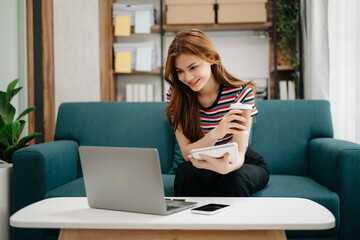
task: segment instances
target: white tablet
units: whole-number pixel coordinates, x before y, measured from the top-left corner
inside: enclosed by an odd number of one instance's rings
[[[215,158],[219,158],[223,157],[228,151],[230,153],[229,160],[231,162],[236,162],[238,159],[238,146],[236,142],[232,142],[227,144],[209,147],[194,149],[190,151],[190,153],[193,158],[198,160],[202,160],[202,158],[198,154],[202,154],[210,156]]]

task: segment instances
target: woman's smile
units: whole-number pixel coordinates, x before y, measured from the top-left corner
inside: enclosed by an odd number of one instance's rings
[[[200,78],[199,78],[195,81],[188,82],[188,85],[191,87],[195,87],[197,84],[198,82],[199,84]]]

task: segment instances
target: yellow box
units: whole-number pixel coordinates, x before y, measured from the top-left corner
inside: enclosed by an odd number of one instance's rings
[[[196,0],[198,1],[190,0],[165,0],[166,10],[166,24],[211,24],[215,23],[215,12],[214,8],[215,0]]]
[[[266,6],[267,0],[217,0],[218,6],[218,23],[235,23],[258,22],[267,22],[267,11]]]

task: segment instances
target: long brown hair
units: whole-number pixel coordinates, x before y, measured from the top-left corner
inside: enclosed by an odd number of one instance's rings
[[[170,124],[175,132],[180,123],[184,134],[192,143],[198,140],[204,135],[200,127],[200,105],[198,101],[197,94],[179,80],[177,74],[175,67],[175,58],[183,53],[194,54],[204,61],[212,64],[211,67],[212,72],[215,78],[221,85],[238,87],[247,84],[254,85],[250,82],[245,82],[236,78],[227,71],[226,71],[221,62],[220,57],[209,38],[200,29],[191,29],[177,34],[169,47],[165,70],[165,80],[170,84],[172,92],[171,98],[165,111]]]

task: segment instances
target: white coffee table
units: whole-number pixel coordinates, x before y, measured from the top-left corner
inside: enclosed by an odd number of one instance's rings
[[[11,226],[21,228],[61,228],[59,239],[154,239],[219,239],[269,239],[286,239],[284,230],[312,230],[329,229],[335,227],[335,219],[332,213],[324,207],[310,200],[298,198],[198,198],[188,197],[187,201],[196,201],[201,205],[209,203],[217,203],[230,204],[231,208],[215,215],[203,215],[190,213],[190,209],[170,215],[164,216],[97,209],[89,208],[86,198],[53,198],[40,201],[24,208],[15,213],[10,219]]]

